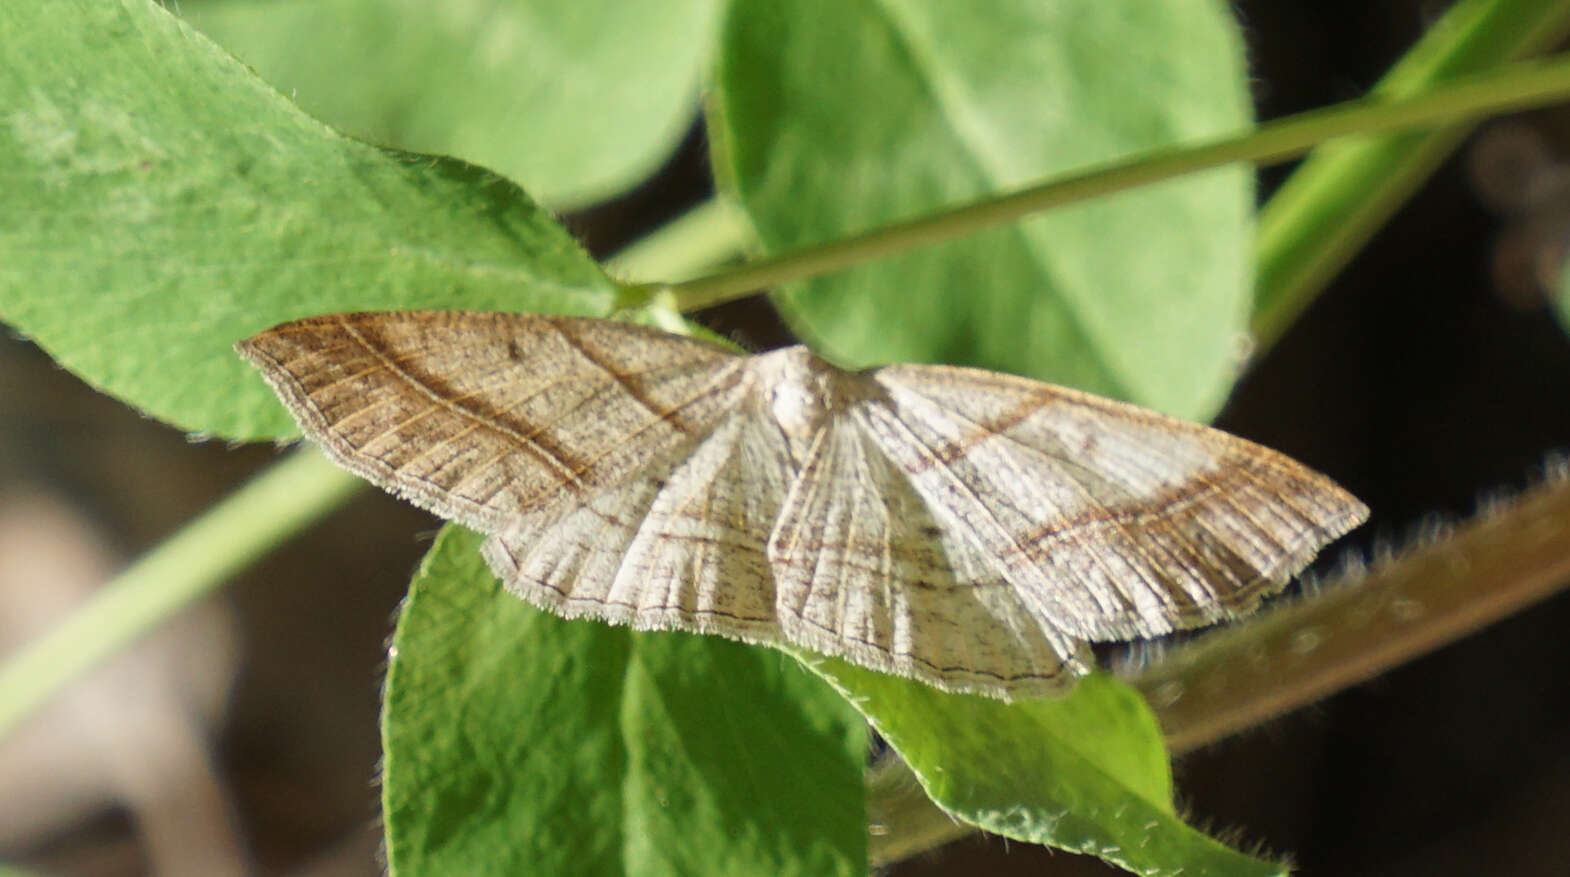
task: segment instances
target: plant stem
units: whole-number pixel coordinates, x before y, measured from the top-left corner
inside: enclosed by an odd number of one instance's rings
[[[0,737],[15,729],[29,714],[72,681],[190,603],[211,592],[229,576],[338,505],[364,483],[328,463],[313,449],[298,451],[210,509],[121,573],[60,623],[9,657],[0,668]]]
[[[1242,134],[1184,147],[1148,151],[1061,176],[1038,185],[875,229],[858,235],[756,261],[747,265],[668,286],[682,311],[690,311],[749,294],[755,290],[838,270],[907,250],[966,236],[1047,209],[1235,162],[1272,163],[1296,157],[1327,140],[1453,123],[1495,113],[1552,103],[1570,96],[1570,55],[1547,62],[1523,62],[1501,70],[1449,82],[1429,92],[1399,99],[1365,98],[1277,120]]]
[[[1331,279],[1457,146],[1469,129],[1461,125],[1426,132],[1331,144],[1317,150],[1287,180],[1261,211],[1256,246],[1256,298],[1252,329],[1258,350],[1270,347]],[[1388,100],[1406,98],[1436,89],[1436,84],[1549,48],[1570,29],[1570,0],[1463,0],[1454,4],[1372,90],[1371,97]]]

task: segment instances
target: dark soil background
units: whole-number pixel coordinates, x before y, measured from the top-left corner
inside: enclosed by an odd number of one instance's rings
[[[1403,543],[1425,520],[1463,520],[1484,497],[1515,493],[1533,482],[1545,457],[1570,447],[1570,337],[1544,302],[1540,276],[1553,276],[1570,235],[1570,185],[1555,191],[1555,164],[1570,160],[1570,109],[1494,121],[1480,129],[1342,275],[1280,344],[1252,366],[1219,421],[1224,428],[1285,451],[1334,477],[1374,507],[1372,523],[1326,555]],[[200,615],[163,635],[175,663],[207,670],[206,702],[180,713],[207,750],[178,763],[217,798],[168,793],[137,797],[114,766],[134,728],[108,742],[75,737],[70,717],[42,717],[26,765],[55,765],[52,784],[100,790],[58,800],[42,786],[18,787],[0,746],[0,856],[52,874],[145,874],[173,860],[137,839],[206,819],[215,833],[173,844],[183,850],[239,844],[260,874],[377,875],[377,707],[385,644],[399,599],[438,522],[370,490],[329,520],[242,575]],[[1326,702],[1181,759],[1176,766],[1180,800],[1196,821],[1269,851],[1292,854],[1306,875],[1570,874],[1570,653],[1570,601],[1560,597]],[[59,539],[82,533],[110,568],[146,550],[275,457],[272,448],[197,444],[88,389],[21,341],[0,341],[0,507],[39,527],[60,512]],[[1441,3],[1254,0],[1236,4],[1249,41],[1260,116],[1271,118],[1359,96],[1444,8]],[[567,220],[602,255],[707,196],[706,145],[695,132],[658,179],[615,202]],[[897,875],[1120,873],[1079,857],[976,837],[898,866]],[[707,313],[709,325],[764,348],[789,340],[768,305],[757,298]],[[0,598],[0,635],[27,613]],[[55,816],[30,833],[13,828],[49,808]],[[1265,194],[1286,171],[1265,172]]]

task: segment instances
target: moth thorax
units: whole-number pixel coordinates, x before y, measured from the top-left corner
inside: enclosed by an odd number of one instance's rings
[[[762,356],[757,363],[761,386],[765,388],[766,400],[770,413],[791,442],[794,453],[796,443],[808,444],[834,409],[843,405],[838,369],[813,355],[804,347],[796,346]]]

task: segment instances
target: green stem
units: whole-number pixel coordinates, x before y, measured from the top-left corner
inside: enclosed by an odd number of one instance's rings
[[[1270,347],[1327,283],[1410,196],[1466,135],[1468,128],[1453,126],[1434,131],[1332,144],[1316,151],[1279,189],[1261,212],[1256,243],[1256,307],[1252,327],[1258,348]],[[1570,0],[1462,0],[1451,7],[1370,93],[1375,99],[1400,99],[1432,91],[1441,82],[1547,49],[1560,39],[1570,24]]]
[[[75,679],[187,605],[214,590],[223,580],[341,503],[364,483],[328,463],[315,450],[303,450],[248,483],[125,570],[64,620],[8,658],[0,668],[0,738],[15,728],[30,714]]]
[[[756,261],[741,267],[670,285],[681,310],[689,311],[743,296],[757,290],[834,271],[904,251],[962,237],[1053,207],[1113,193],[1234,162],[1275,163],[1299,156],[1327,140],[1352,135],[1368,135],[1458,122],[1496,113],[1547,104],[1570,97],[1570,58],[1556,58],[1550,63],[1521,63],[1501,70],[1447,83],[1433,91],[1396,100],[1380,97],[1352,101],[1267,123],[1247,133],[1190,146],[1149,151],[1049,180],[1042,184],[894,224],[832,242]]]

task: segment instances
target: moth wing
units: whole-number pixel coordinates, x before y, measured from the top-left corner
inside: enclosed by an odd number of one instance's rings
[[[930,507],[860,426],[847,417],[833,417],[818,434],[791,489],[769,547],[781,627],[791,641],[819,653],[841,657],[875,670],[907,676],[949,691],[970,691],[1006,697],[1044,694],[1063,689],[1087,669],[1080,644],[1035,620],[1020,602],[1019,596],[981,556],[979,547],[941,528]]]
[[[881,388],[854,412],[944,526],[962,534],[1018,592],[1036,616],[1071,636],[1094,640],[1152,636],[1245,613],[1309,562],[1321,547],[1363,521],[1368,509],[1333,482],[1276,452],[1212,429],[1114,401],[1008,375],[963,368],[913,365],[885,367],[865,375]]]
[[[725,415],[738,391],[739,357],[711,344],[629,324],[551,316],[457,312],[373,312],[308,318],[274,327],[236,345],[239,352],[259,369],[311,438],[338,464],[434,513],[486,532],[495,532],[509,518],[542,510],[560,510],[633,476],[651,459],[706,435]]]
[[[745,404],[688,452],[674,455],[562,515],[534,514],[515,520],[485,543],[484,555],[508,588],[537,605],[568,617],[585,616],[644,629],[675,629],[722,635],[750,642],[783,643],[775,616],[774,588],[766,555],[766,539],[777,517],[792,473],[784,438],[753,406]]]

